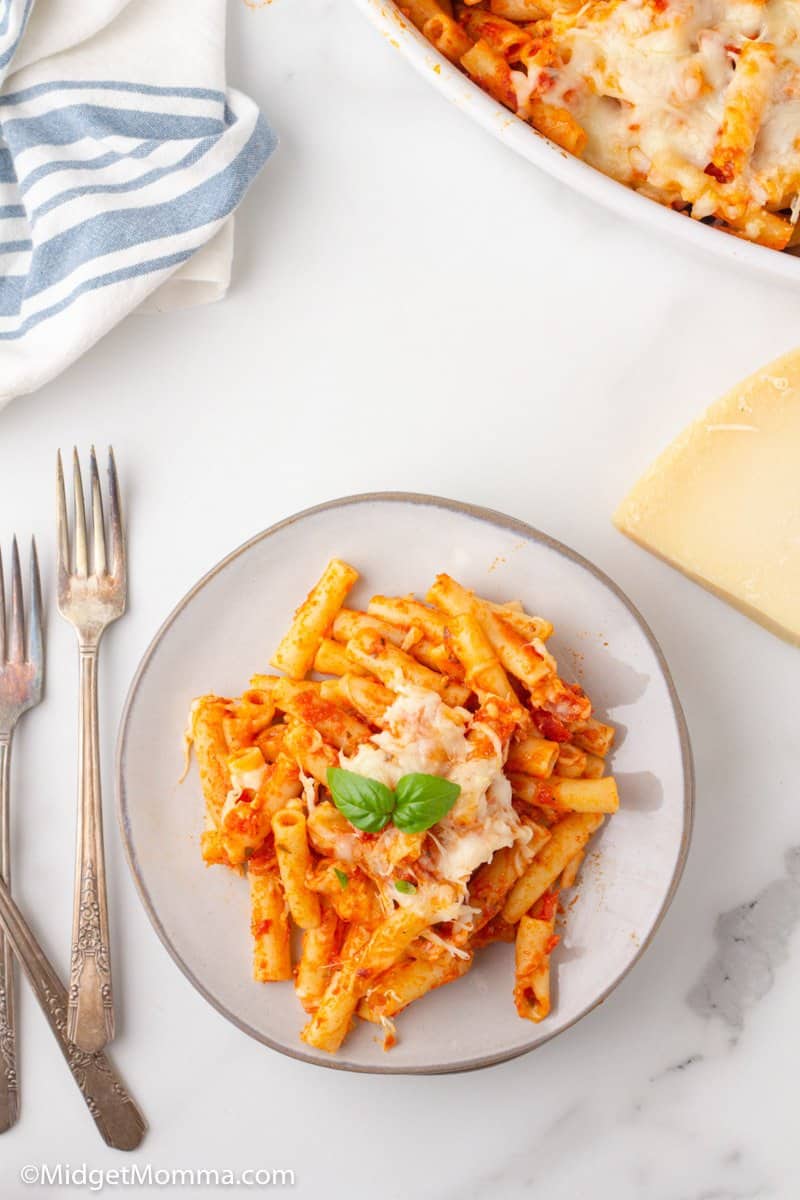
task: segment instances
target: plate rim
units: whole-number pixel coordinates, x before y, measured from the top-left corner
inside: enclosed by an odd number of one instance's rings
[[[452,104],[501,141],[553,178],[643,229],[665,234],[674,241],[683,242],[688,251],[693,245],[706,254],[760,276],[781,280],[787,286],[796,288],[800,280],[798,256],[749,242],[703,224],[644,196],[565,151],[493,99],[429,43],[415,26],[403,16],[394,0],[352,0],[355,5],[421,75]]]
[[[652,630],[632,600],[604,571],[575,550],[524,521],[491,508],[424,493],[398,491],[366,492],[335,498],[298,511],[252,536],[216,563],[178,601],[152,637],[138,663],[123,706],[115,748],[115,804],[122,845],[138,896],[162,945],[189,982],[213,1008],[243,1032],[269,1048],[311,1066],[371,1075],[429,1075],[452,1074],[487,1068],[525,1055],[563,1034],[603,1003],[629,974],[649,948],[672,903],[686,865],[694,821],[695,775],[692,751],[686,719],[666,658]],[[427,507],[441,508],[492,524],[541,544],[582,567],[607,587],[626,607],[648,641],[666,683],[679,737],[684,784],[682,833],[679,848],[670,883],[652,926],[629,962],[610,984],[563,1027],[512,1050],[480,1055],[457,1063],[435,1063],[424,1066],[361,1065],[337,1060],[323,1061],[301,1049],[282,1044],[245,1022],[215,996],[195,974],[172,943],[146,888],[131,834],[125,778],[127,730],[139,689],[162,639],[195,596],[228,565],[262,541],[307,518],[326,511],[358,504],[376,502],[409,503]]]

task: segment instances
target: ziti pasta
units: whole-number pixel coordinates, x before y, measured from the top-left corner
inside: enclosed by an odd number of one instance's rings
[[[445,57],[449,58],[487,92],[560,147],[650,198],[748,240],[781,250],[793,243],[800,205],[800,8],[783,0],[466,0],[396,0],[399,9]]]
[[[593,716],[591,703],[581,688],[562,680],[546,643],[554,627],[518,605],[489,603],[446,574],[436,577],[425,600],[375,595],[365,611],[344,607],[358,572],[334,558],[300,607],[272,661],[287,674],[257,674],[237,699],[206,695],[193,702],[187,736],[195,750],[205,805],[202,859],[247,874],[250,890],[254,978],[265,983],[292,979],[308,1019],[300,1037],[311,1046],[334,1053],[357,1017],[381,1027],[387,1049],[396,1040],[393,1019],[411,1002],[467,973],[477,950],[493,941],[516,941],[514,1002],[521,1017],[540,1022],[550,1011],[550,968],[561,892],[574,886],[589,839],[619,803],[615,781],[603,773],[614,730]],[[302,950],[292,962],[291,927],[302,931]]]

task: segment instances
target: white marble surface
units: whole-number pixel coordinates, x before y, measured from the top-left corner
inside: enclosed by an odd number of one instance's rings
[[[319,1198],[546,1196],[551,1200],[791,1200],[800,1193],[796,1147],[797,997],[800,984],[796,685],[798,654],[624,540],[609,524],[613,505],[653,456],[699,409],[737,379],[800,341],[800,291],[759,282],[653,242],[543,177],[450,109],[343,0],[278,0],[261,11],[231,5],[231,80],[259,99],[283,141],[238,218],[235,286],[226,302],[206,309],[127,321],[56,383],[0,413],[0,534],[38,532],[52,596],[52,468],[55,446],[114,441],[127,488],[132,559],[131,613],[107,638],[102,685],[112,917],[120,1013],[115,1057],[152,1123],[136,1162],[170,1167],[291,1167],[297,1194]],[[532,1055],[486,1072],[442,1078],[379,1078],[320,1071],[273,1054],[224,1023],[176,970],[150,928],[124,864],[112,803],[111,768],[116,721],[133,668],[160,620],[196,577],[244,538],[290,512],[337,494],[380,488],[429,491],[486,504],[527,519],[588,555],[617,579],[647,616],[672,666],[693,735],[698,782],[695,836],[686,874],[670,914],[644,960],[600,1010]],[[69,941],[75,755],[73,642],[50,602],[48,699],[23,725],[15,748],[15,891],[62,971]],[[21,999],[23,1118],[2,1141],[0,1188],[4,1197],[47,1194],[18,1182],[25,1162],[118,1167],[124,1160],[102,1146],[26,990]]]

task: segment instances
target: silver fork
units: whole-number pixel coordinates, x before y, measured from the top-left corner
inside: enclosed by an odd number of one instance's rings
[[[12,548],[10,610],[7,614],[0,558],[0,807],[2,811],[2,876],[0,880],[0,1094],[0,1133],[15,1121],[18,1109],[11,969],[9,951],[12,945],[37,997],[77,1085],[104,1140],[115,1149],[132,1150],[141,1143],[147,1124],[108,1058],[100,1053],[86,1053],[67,1038],[67,993],[10,894],[8,886],[8,821],[11,737],[18,718],[41,700],[44,671],[44,650],[40,580],[35,541],[31,546],[29,602],[27,622],[24,613],[22,579],[16,538]]]
[[[40,579],[35,541],[31,543],[29,605],[26,636],[22,579],[17,541],[15,537],[12,544],[10,598],[10,610],[7,618],[2,557],[0,553],[0,872],[6,884],[10,885],[10,765],[12,740],[15,727],[21,715],[40,701],[42,693],[44,662]],[[18,1080],[16,1066],[16,1038],[14,1004],[13,960],[11,946],[0,931],[0,1133],[15,1124],[18,1114]]]
[[[58,609],[76,630],[79,647],[80,681],[79,726],[80,750],[77,833],[70,979],[68,995],[68,1037],[84,1051],[98,1051],[114,1037],[114,1022],[102,818],[98,733],[97,670],[99,642],[106,627],[124,613],[126,604],[126,562],[118,481],[113,451],[109,448],[108,482],[110,526],[107,549],[101,488],[94,446],[90,452],[92,536],[90,556],[82,477],[77,450],[73,451],[74,524],[71,540],[60,450],[57,460],[58,564]]]

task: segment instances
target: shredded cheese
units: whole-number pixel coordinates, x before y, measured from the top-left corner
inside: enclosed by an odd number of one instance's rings
[[[710,218],[746,237],[783,249],[797,221],[800,172],[800,7],[795,0],[589,0],[580,7],[565,0],[541,6],[551,16],[545,21],[517,24],[531,39],[507,65],[508,83],[496,94],[521,117],[604,173],[669,206],[680,208],[698,219]],[[577,142],[559,141],[559,113],[582,133]],[[492,40],[492,26],[471,29],[468,15],[463,22],[471,37]],[[764,219],[779,212],[783,219]]]
[[[390,823],[372,842],[359,846],[358,853],[372,876],[381,883],[383,896],[394,906],[435,913],[430,923],[451,921],[460,926],[469,925],[473,911],[466,902],[468,883],[474,871],[500,848],[528,844],[532,831],[520,821],[512,803],[512,789],[504,773],[505,750],[495,731],[463,710],[448,707],[437,693],[425,688],[399,683],[397,699],[385,713],[385,729],[360,745],[353,757],[339,756],[342,767],[395,788],[401,776],[415,772],[438,775],[460,785],[461,792],[451,811],[428,832],[424,853],[417,859],[402,861],[406,847],[401,832]],[[495,752],[489,757],[470,757],[469,728],[480,728]],[[398,892],[392,882],[400,862],[412,872],[418,871],[419,877],[413,893]],[[349,845],[336,848],[340,856],[348,860],[356,853],[354,839],[342,834]]]

